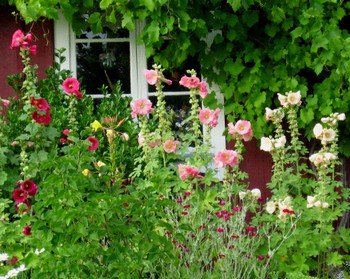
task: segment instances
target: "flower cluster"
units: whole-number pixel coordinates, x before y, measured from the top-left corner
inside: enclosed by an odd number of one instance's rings
[[[198,168],[188,165],[180,164],[179,163],[178,168],[180,179],[184,181],[184,180],[189,179],[198,178],[202,177]]]
[[[276,201],[270,201],[266,203],[266,210],[269,214],[273,214],[276,211],[277,207],[279,211],[278,218],[283,221],[286,221],[286,217],[289,216],[294,216],[295,214],[291,204],[291,197],[289,196],[288,195],[285,199]]]
[[[255,189],[244,191],[240,191],[239,194],[239,198],[242,200],[246,199],[250,199],[259,200],[261,197],[261,193],[260,189],[256,188],[253,188]]]
[[[214,163],[216,167],[220,168],[228,166],[230,166],[232,167],[238,164],[238,154],[236,151],[230,150],[222,150],[217,153],[214,158]]]
[[[71,132],[71,130],[69,129],[64,129],[62,132],[62,137],[60,139],[61,144],[67,144],[71,142],[68,138],[68,137]]]
[[[12,196],[16,204],[24,203],[28,202],[28,197],[32,197],[35,196],[38,190],[38,188],[36,184],[30,179],[29,179],[22,182],[18,182],[17,184],[18,186],[19,187],[12,191]]]
[[[276,149],[280,149],[284,147],[286,143],[286,138],[285,136],[281,136],[280,138],[274,139],[270,137],[263,137],[261,138],[261,142],[260,149],[267,152],[270,152]]]
[[[301,104],[301,96],[300,91],[294,92],[290,92],[292,91],[288,92],[287,91],[286,95],[281,95],[283,94],[278,93],[278,98],[280,102],[281,106],[287,108],[293,106],[300,106]]]
[[[322,145],[326,145],[326,144],[335,140],[336,134],[335,130],[331,128],[325,128],[319,123],[318,123],[314,126],[313,131],[315,138],[321,140]]]
[[[68,78],[67,78],[63,81],[62,86],[63,89],[66,94],[75,96],[78,99],[82,99],[83,97],[83,95],[81,91],[80,90],[80,85],[79,81],[75,78],[74,77],[70,77]]]
[[[194,73],[190,76],[186,76],[186,75],[181,78],[179,82],[180,85],[185,87],[189,89],[196,89],[199,91],[199,95],[203,98],[205,98],[208,94],[208,86],[206,82],[204,81],[200,81],[200,80]]]
[[[36,123],[44,125],[48,125],[50,124],[52,119],[51,116],[50,110],[50,106],[46,99],[42,98],[37,98],[31,97],[30,100],[31,105],[35,108],[35,110],[32,114],[32,118]]]
[[[310,156],[309,159],[316,167],[323,165],[327,165],[331,163],[333,161],[337,159],[337,157],[335,154],[328,152],[317,152],[319,153],[315,153]]]
[[[327,202],[322,202],[319,200],[318,200],[316,196],[307,196],[307,208],[317,207],[320,208],[327,208],[329,207],[329,203]]]
[[[198,116],[201,123],[210,127],[216,127],[218,124],[218,120],[221,109],[217,109],[213,110],[206,108],[199,110],[199,114]]]
[[[252,139],[253,135],[252,127],[250,122],[246,120],[240,120],[235,123],[237,124],[229,123],[228,124],[228,133],[234,137],[235,138],[243,139],[245,141],[249,141]]]
[[[282,108],[278,108],[273,110],[269,108],[265,108],[265,119],[268,121],[272,121],[273,123],[277,123],[281,122],[285,115],[285,114]]]
[[[26,34],[26,35],[20,30],[16,30],[13,35],[10,47],[12,49],[19,47],[21,48],[29,51],[29,53],[35,55],[37,51],[37,45],[35,45],[33,44],[34,38],[33,34],[29,33]]]

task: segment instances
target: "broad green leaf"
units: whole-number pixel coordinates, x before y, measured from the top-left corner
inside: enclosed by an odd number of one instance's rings
[[[102,0],[99,5],[100,5],[100,8],[103,9],[107,9],[113,2],[113,0]]]

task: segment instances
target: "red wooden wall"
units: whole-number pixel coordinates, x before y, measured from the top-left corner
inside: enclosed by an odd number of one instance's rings
[[[22,68],[20,57],[18,53],[18,49],[10,49],[12,35],[18,28],[26,32],[31,31],[36,38],[36,43],[38,46],[38,53],[32,57],[32,63],[39,66],[38,72],[40,77],[43,77],[45,69],[52,64],[54,56],[53,35],[53,22],[49,21],[39,22],[32,25],[25,25],[24,22],[19,20],[12,14],[13,10],[11,7],[4,6],[0,6],[0,85],[0,97],[5,98],[11,96],[15,96],[15,93],[7,83],[7,76],[13,74],[19,73]]]

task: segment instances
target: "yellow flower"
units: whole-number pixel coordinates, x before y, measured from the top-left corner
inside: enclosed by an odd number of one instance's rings
[[[97,167],[100,167],[105,166],[105,163],[101,162],[103,161],[98,161],[96,164]]]
[[[116,135],[116,132],[112,129],[107,129],[106,132],[107,137],[109,144],[111,144]]]
[[[90,175],[90,170],[86,169],[85,168],[82,172],[83,175],[86,176]]]
[[[102,129],[102,126],[100,122],[96,120],[92,123],[91,124],[92,129],[96,132],[97,130]]]

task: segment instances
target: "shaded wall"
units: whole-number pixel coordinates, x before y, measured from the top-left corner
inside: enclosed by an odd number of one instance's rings
[[[31,31],[36,39],[36,43],[38,46],[38,52],[32,59],[32,63],[39,65],[39,77],[43,78],[45,69],[52,64],[54,56],[53,35],[53,21],[48,21],[40,22],[30,25],[26,25],[12,14],[14,10],[10,7],[4,6],[0,6],[0,97],[5,98],[11,96],[15,96],[15,93],[7,83],[7,76],[13,74],[19,73],[22,69],[22,65],[20,57],[18,53],[18,49],[11,50],[10,47],[12,35],[18,28],[26,32]]]

